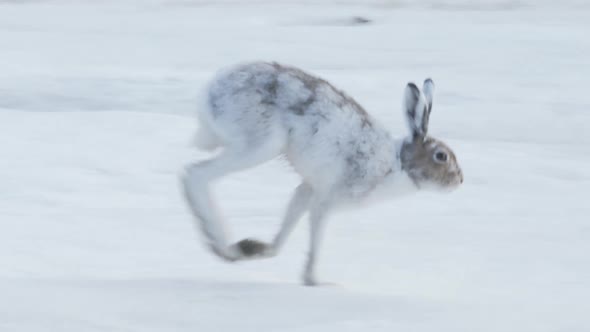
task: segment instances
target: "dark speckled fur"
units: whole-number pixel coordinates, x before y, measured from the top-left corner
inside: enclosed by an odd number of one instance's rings
[[[360,104],[359,104],[351,97],[344,92],[336,88],[329,82],[323,79],[310,75],[303,71],[297,68],[285,66],[277,63],[270,63],[276,70],[277,77],[281,73],[287,73],[293,75],[302,81],[306,89],[311,92],[309,97],[295,104],[291,105],[289,109],[295,114],[300,115],[304,115],[309,106],[315,102],[317,97],[317,91],[320,86],[324,86],[333,90],[341,99],[338,106],[350,105],[354,110],[362,116],[363,122],[363,126],[372,126],[371,120],[368,114]]]

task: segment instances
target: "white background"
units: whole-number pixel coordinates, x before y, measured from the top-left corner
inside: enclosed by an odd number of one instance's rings
[[[590,205],[590,96],[588,89],[590,49],[590,7],[586,1],[266,1],[0,1],[0,331],[482,331],[581,332],[590,330]],[[331,218],[319,265],[320,277],[336,285],[319,288],[300,287],[299,280],[307,243],[307,222],[302,222],[279,257],[271,260],[223,264],[204,249],[180,194],[177,177],[184,164],[208,157],[190,146],[197,125],[194,114],[200,89],[217,69],[240,61],[260,59],[295,65],[323,77],[348,92],[397,136],[406,135],[400,102],[405,83],[432,77],[437,85],[430,130],[453,147],[465,173],[465,185],[450,195],[424,193],[360,210],[339,214]],[[284,162],[277,161],[225,178],[215,189],[235,241],[250,235],[268,241],[277,230],[285,205],[298,179]],[[357,15],[371,20],[370,24],[354,25]]]

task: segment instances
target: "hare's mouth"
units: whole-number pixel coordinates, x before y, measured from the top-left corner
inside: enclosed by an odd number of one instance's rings
[[[420,184],[420,189],[438,192],[443,193],[449,193],[455,191],[461,184],[462,182],[459,178],[459,180],[441,183],[442,182],[428,182],[424,183],[424,182]]]
[[[452,183],[447,186],[448,193],[454,191],[460,187],[463,182],[463,178],[462,177],[456,180]]]

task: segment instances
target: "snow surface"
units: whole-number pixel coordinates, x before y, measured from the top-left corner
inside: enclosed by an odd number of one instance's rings
[[[590,306],[590,150],[588,78],[590,74],[590,12],[585,1],[393,1],[282,2],[263,2],[147,1],[93,2],[55,1],[0,1],[0,306],[0,331],[535,331],[588,331]],[[320,74],[348,92],[400,136],[405,133],[400,107],[404,84],[431,76],[438,85],[430,131],[454,147],[466,176],[464,186],[450,195],[425,193],[332,217],[319,264],[320,276],[335,286],[308,288],[298,284],[307,244],[306,223],[302,221],[279,258],[225,265],[203,249],[178,187],[178,173],[185,163],[208,157],[190,146],[197,124],[193,116],[199,89],[218,68],[244,60],[276,60]],[[277,229],[285,204],[298,178],[278,160],[222,180],[216,191],[236,241],[248,235],[269,240]],[[358,24],[358,16],[372,20],[369,24]]]

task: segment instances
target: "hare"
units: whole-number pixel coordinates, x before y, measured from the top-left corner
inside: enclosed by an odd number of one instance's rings
[[[453,151],[442,142],[427,135],[430,113],[432,109],[434,84],[430,79],[425,80],[422,91],[414,84],[409,82],[405,90],[404,109],[410,133],[405,139],[396,140],[353,99],[324,80],[299,69],[275,63],[256,62],[236,66],[219,74],[210,84],[205,100],[206,106],[199,110],[200,128],[197,145],[204,150],[222,149],[219,155],[211,159],[187,166],[182,177],[185,198],[196,218],[212,252],[221,258],[231,262],[247,259],[271,257],[278,253],[303,213],[309,212],[310,230],[309,252],[303,275],[304,285],[316,285],[316,263],[326,219],[335,208],[385,197],[411,193],[421,189],[456,189],[463,181],[463,176]],[[303,181],[294,191],[278,232],[271,243],[248,239],[230,244],[225,233],[223,222],[210,195],[209,186],[213,180],[230,173],[250,168],[283,155]]]

